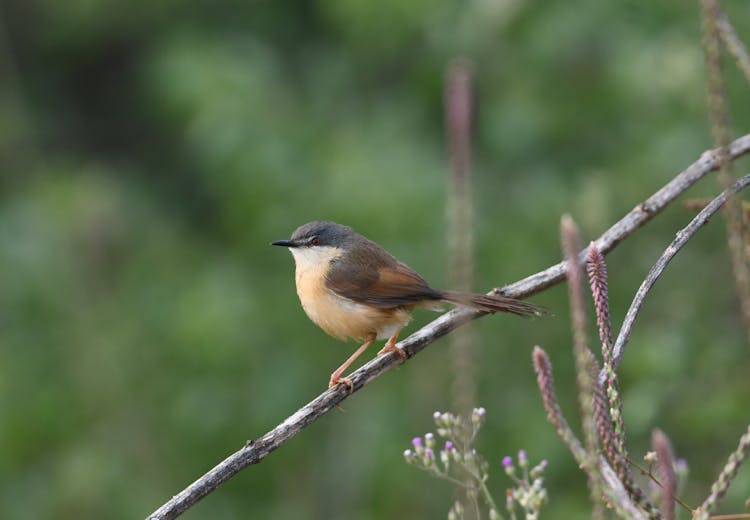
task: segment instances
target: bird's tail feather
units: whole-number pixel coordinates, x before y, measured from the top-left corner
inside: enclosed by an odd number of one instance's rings
[[[469,293],[454,291],[441,291],[442,300],[449,302],[466,306],[479,310],[489,312],[504,312],[522,316],[541,316],[549,313],[546,309],[524,301],[499,295],[493,295]]]

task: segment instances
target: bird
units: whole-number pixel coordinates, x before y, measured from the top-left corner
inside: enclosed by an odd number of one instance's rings
[[[330,221],[316,220],[299,226],[292,234],[290,239],[274,241],[270,245],[287,247],[294,257],[296,289],[300,302],[307,316],[327,334],[341,340],[353,339],[362,342],[352,355],[330,375],[329,389],[341,383],[353,389],[352,380],[341,375],[376,340],[388,340],[378,354],[396,353],[403,360],[407,353],[395,346],[399,333],[411,320],[413,310],[417,308],[441,310],[444,303],[459,305],[490,313],[504,312],[522,316],[539,316],[547,313],[544,308],[506,296],[434,289],[413,269],[400,261],[378,244],[355,231],[350,227]]]

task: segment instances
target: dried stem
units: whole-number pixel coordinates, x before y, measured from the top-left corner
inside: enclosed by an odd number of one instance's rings
[[[750,83],[750,56],[744,44],[739,38],[734,28],[725,13],[719,12],[717,19],[717,23],[720,34],[728,50],[736,60],[738,67],[744,75],[747,81]]]
[[[739,467],[747,457],[750,450],[750,424],[746,431],[740,438],[739,444],[737,448],[730,456],[727,462],[714,483],[711,487],[711,491],[695,515],[696,519],[708,518],[708,514],[715,509],[718,505],[719,500],[723,497],[737,473]]]
[[[652,448],[656,453],[661,489],[661,512],[665,520],[674,520],[675,516],[675,498],[677,490],[677,481],[674,469],[674,458],[670,441],[661,430],[657,429],[652,432]]]
[[[702,21],[706,66],[708,78],[708,109],[712,135],[719,154],[719,179],[724,190],[729,188],[734,180],[728,149],[730,138],[730,129],[722,61],[721,44],[720,17],[721,12],[717,0],[702,0]],[[750,342],[750,270],[745,256],[746,230],[740,198],[734,196],[729,198],[724,211],[726,217],[727,233],[733,273],[737,287],[742,315],[748,341]]]
[[[594,302],[603,354],[603,372],[607,374],[605,391],[604,386],[592,373],[593,409],[596,427],[607,458],[614,468],[618,476],[631,498],[635,502],[652,517],[658,517],[659,513],[633,479],[628,459],[625,428],[622,412],[622,403],[618,377],[612,365],[612,340],[606,275],[607,271],[604,259],[595,244],[591,243],[589,247],[587,269]],[[591,353],[587,351],[592,360],[588,368],[593,371],[598,369]]]
[[[473,283],[474,248],[473,225],[473,208],[471,192],[471,137],[473,106],[472,83],[472,66],[467,60],[457,59],[448,66],[445,78],[444,102],[446,139],[450,168],[447,197],[447,237],[449,262],[450,286],[456,290],[471,291]],[[452,336],[450,346],[454,376],[453,389],[454,408],[466,414],[476,402],[476,370],[474,333],[472,327],[465,327]]]
[[[618,377],[612,363],[612,339],[608,295],[606,262],[594,243],[589,246],[587,269],[594,300],[600,339],[602,343],[603,371],[606,375],[606,390],[602,392],[603,384],[597,381],[597,422],[602,442],[609,460],[628,489],[632,489],[634,497],[646,497],[643,493],[635,489],[629,464],[620,390]]]
[[[611,362],[612,350],[612,340],[611,323],[608,298],[607,269],[603,256],[597,247],[595,243],[591,242],[589,246],[587,264],[587,270],[595,306],[595,310],[600,339],[602,346],[602,353],[604,362]]]
[[[589,463],[590,457],[568,424],[562,413],[555,392],[551,365],[548,355],[541,347],[537,346],[533,348],[532,359],[535,371],[537,375],[537,381],[549,422],[554,426],[559,436],[569,449],[579,466],[585,470],[591,467]],[[601,489],[608,504],[623,518],[645,520],[646,516],[641,508],[631,500],[630,493],[604,457],[598,456],[598,472],[601,478]]]
[[[541,394],[544,407],[547,413],[548,420],[555,428],[559,436],[571,452],[579,466],[586,467],[588,455],[585,449],[572,430],[563,415],[558,403],[555,392],[551,363],[547,354],[540,346],[535,346],[532,353],[533,366],[537,376],[537,383]]]
[[[603,518],[604,513],[600,498],[602,494],[601,481],[598,466],[599,450],[596,426],[594,418],[594,387],[596,379],[593,373],[594,358],[587,345],[586,330],[586,318],[581,264],[577,261],[577,254],[581,247],[580,233],[575,223],[570,215],[564,215],[561,220],[561,240],[564,257],[569,266],[567,270],[569,302],[571,310],[571,316],[573,340],[573,348],[576,370],[579,404],[586,455],[584,468],[587,473],[593,508],[592,518]]]

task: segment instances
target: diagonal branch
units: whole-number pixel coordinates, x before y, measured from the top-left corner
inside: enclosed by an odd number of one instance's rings
[[[347,392],[341,385],[325,391],[259,439],[249,442],[172,498],[149,516],[150,520],[162,520],[176,518],[244,468],[258,462],[351,395],[398,364],[400,357],[392,354],[375,358],[350,375],[353,387],[351,392]],[[700,158],[645,201],[637,206],[600,236],[595,242],[598,248],[603,254],[610,251],[623,240],[651,219],[701,178],[719,167],[719,160],[716,151],[706,151]],[[410,358],[430,344],[460,326],[485,314],[464,308],[456,308],[446,313],[402,341],[398,345]],[[561,262],[515,283],[492,290],[512,297],[521,298],[541,291],[562,281],[566,273],[565,262]],[[729,156],[734,159],[750,152],[750,133],[734,141],[729,148]],[[586,250],[578,255],[581,262],[585,261]]]
[[[709,173],[719,168],[719,150],[710,150],[703,153],[700,158],[676,176],[659,190],[628,213],[595,240],[595,244],[602,254],[608,253],[624,239],[646,223],[695,183]],[[561,262],[540,272],[501,288],[494,289],[494,291],[513,297],[525,297],[539,292],[562,281],[566,275],[565,262]],[[750,152],[750,133],[732,141],[729,147],[729,157],[732,161]],[[580,255],[580,262],[585,262],[586,249]]]

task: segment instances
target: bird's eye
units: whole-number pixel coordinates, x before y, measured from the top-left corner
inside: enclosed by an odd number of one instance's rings
[[[315,236],[310,239],[310,244],[313,246],[318,246],[320,245],[320,241],[319,237]]]

